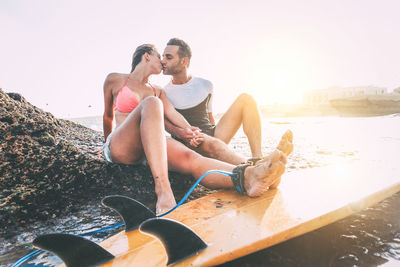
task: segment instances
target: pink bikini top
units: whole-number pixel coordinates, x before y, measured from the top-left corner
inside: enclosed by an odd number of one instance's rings
[[[132,91],[127,85],[128,80],[128,78],[122,87],[119,91],[115,101],[114,110],[119,111],[125,113],[129,113],[135,109],[139,104],[139,102],[136,96]],[[156,91],[153,86],[149,84],[153,89],[154,93],[154,96],[156,96]]]

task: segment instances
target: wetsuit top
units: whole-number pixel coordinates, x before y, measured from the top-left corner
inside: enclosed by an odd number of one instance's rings
[[[205,134],[213,135],[215,126],[210,122],[208,113],[212,111],[212,104],[213,86],[211,82],[202,78],[192,77],[186,84],[173,84],[171,80],[164,88],[166,95],[178,112],[182,114],[191,125],[199,127]]]
[[[139,104],[139,102],[136,96],[132,91],[127,85],[128,80],[128,78],[122,87],[119,91],[115,101],[114,110],[119,111],[125,113],[129,113],[135,109]],[[150,83],[149,85],[153,88],[154,96],[156,96],[156,92],[154,88]]]

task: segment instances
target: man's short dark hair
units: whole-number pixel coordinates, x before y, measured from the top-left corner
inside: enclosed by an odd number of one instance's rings
[[[178,52],[180,58],[184,57],[188,57],[190,62],[192,54],[191,50],[188,44],[184,41],[178,38],[173,38],[168,41],[167,45],[175,45],[179,47]]]

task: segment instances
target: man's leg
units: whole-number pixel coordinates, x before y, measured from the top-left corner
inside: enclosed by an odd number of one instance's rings
[[[248,139],[252,154],[253,157],[262,157],[261,144],[261,119],[259,111],[256,103],[253,97],[247,94],[241,94],[230,107],[226,113],[221,118],[216,126],[215,131],[214,137],[219,139],[228,144],[236,133],[240,126],[243,125],[243,129]]]
[[[199,147],[194,150],[202,155],[207,157],[216,159],[225,162],[235,165],[246,162],[246,158],[242,155],[237,153],[231,149],[228,145],[219,139],[208,135],[204,133],[204,140]]]
[[[206,172],[210,170],[220,170],[230,172],[234,169],[235,166],[230,164],[213,159],[204,157],[175,140],[170,137],[167,142],[168,165],[169,169],[175,171],[192,175],[197,179]],[[280,150],[275,150],[275,151],[256,164],[258,165],[247,167],[244,173],[244,185],[247,195],[253,197],[259,196],[267,190],[273,184],[279,179],[285,170],[286,161],[286,157]],[[226,188],[233,188],[231,177],[218,173],[213,173],[206,176],[201,183],[205,186],[213,189]]]

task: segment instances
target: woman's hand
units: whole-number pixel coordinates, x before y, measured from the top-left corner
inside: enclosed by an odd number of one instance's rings
[[[90,152],[91,153],[97,155],[101,155],[102,153],[102,147],[100,148],[98,148]]]
[[[193,147],[198,147],[204,140],[203,134],[202,134],[200,129],[198,127],[190,126],[191,127],[183,128],[179,128],[175,133],[178,138],[182,140],[187,144],[188,144]]]
[[[195,134],[193,138],[191,138],[189,144],[193,147],[198,147],[204,140],[204,135],[201,131],[201,130],[196,127],[192,127],[198,129],[193,130],[194,134]]]

